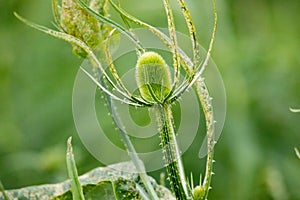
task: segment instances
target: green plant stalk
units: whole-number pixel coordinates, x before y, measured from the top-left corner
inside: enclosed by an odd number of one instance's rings
[[[208,90],[203,80],[199,79],[195,84],[196,91],[203,110],[206,122],[207,150],[209,151],[207,152],[206,169],[204,178],[203,182],[200,182],[200,185],[195,187],[193,192],[194,200],[200,200],[207,199],[210,188],[211,179],[213,174],[213,162],[214,164],[213,155],[213,149],[215,144],[214,135],[214,123],[215,125],[214,117],[213,113],[212,100],[208,92]]]
[[[166,167],[167,171],[168,179],[170,183],[173,192],[178,200],[192,199],[192,197],[187,184],[184,172],[184,170],[181,158],[180,153],[176,139],[176,136],[174,128],[173,117],[171,107],[171,105],[167,103],[163,104],[157,104],[155,108],[156,110],[158,123],[160,132],[161,146]]]
[[[120,133],[121,138],[125,146],[129,156],[131,159],[146,189],[151,200],[157,200],[159,199],[153,187],[147,174],[144,166],[142,162],[139,158],[135,149],[127,133],[126,132],[124,125],[123,125],[119,116],[116,110],[112,100],[109,95],[108,95],[104,93],[105,99],[107,103],[108,108],[113,118],[114,122]],[[100,76],[100,81],[102,85],[106,85],[104,80]]]
[[[4,200],[9,200],[9,199],[6,193],[3,185],[0,179],[0,192],[3,194]]]
[[[69,177],[71,181],[71,186],[72,190],[73,200],[83,200],[85,199],[83,193],[81,185],[79,181],[78,176],[76,165],[72,148],[71,140],[72,142],[72,137],[69,137],[68,141],[67,142],[67,150],[66,157],[68,173]]]
[[[205,175],[203,183],[200,182],[200,185],[194,188],[193,194],[195,200],[203,200],[208,198],[208,194],[210,189],[211,180],[213,173],[213,162],[214,164],[213,155],[213,149],[216,142],[214,138],[214,127],[215,123],[212,103],[212,99],[209,94],[209,92],[203,79],[199,77],[195,82],[195,86],[199,100],[203,109],[205,117],[206,125],[207,145],[208,155],[207,153],[206,170]],[[207,54],[201,67],[200,70],[196,76],[202,74],[208,64],[209,59],[215,39],[217,24],[218,20],[216,4],[215,0],[212,0],[214,13],[214,24],[210,42]],[[197,193],[197,189],[200,189],[200,192],[198,194]]]

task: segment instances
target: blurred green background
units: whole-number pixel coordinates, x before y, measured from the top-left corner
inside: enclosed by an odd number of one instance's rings
[[[300,199],[300,160],[295,157],[294,147],[300,147],[300,114],[289,112],[289,107],[300,108],[300,0],[281,1],[277,0],[260,0],[246,1],[231,0],[218,2],[219,23],[213,57],[222,74],[227,92],[227,117],[223,132],[215,150],[216,163],[213,170],[216,174],[213,178],[210,199],[274,199],[278,200],[293,199]],[[72,92],[73,82],[81,60],[72,55],[70,45],[65,42],[55,39],[30,28],[18,21],[13,15],[13,10],[37,23],[52,27],[51,1],[32,0],[28,1],[12,0],[8,1],[0,0],[0,168],[0,178],[7,189],[22,187],[35,184],[54,183],[67,179],[65,163],[65,145],[67,137],[72,135],[79,172],[81,174],[101,164],[87,152],[77,136],[72,116]],[[156,26],[167,27],[161,1],[157,0],[149,1],[121,1],[129,12]],[[195,19],[201,44],[206,47],[209,41],[213,20],[210,0],[193,1],[189,0],[187,2]],[[196,142],[184,156],[187,174],[193,171],[198,176],[203,170],[204,159],[200,161],[196,159],[199,147]],[[177,8],[176,18],[178,31],[187,32]],[[159,173],[152,173],[157,178]]]

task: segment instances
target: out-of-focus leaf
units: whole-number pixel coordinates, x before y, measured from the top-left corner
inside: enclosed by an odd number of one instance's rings
[[[296,109],[290,108],[290,111],[296,113],[300,113],[300,109]]]
[[[80,182],[82,186],[84,195],[86,200],[97,199],[109,200],[114,199],[120,200],[127,199],[143,199],[141,196],[138,188],[144,188],[137,173],[131,173],[128,171],[133,171],[134,167],[131,162],[126,162],[104,167],[99,167],[79,177]],[[35,186],[12,190],[7,190],[6,193],[9,199],[36,200],[47,200],[51,199],[58,200],[72,200],[72,197],[70,181],[66,181],[61,183]],[[172,195],[170,191],[162,186],[157,185],[157,184],[152,178],[151,181],[160,199],[164,200],[175,199]],[[3,194],[0,194],[0,200],[4,200]]]
[[[296,148],[295,147],[295,152],[298,158],[300,159],[300,153],[298,149]]]

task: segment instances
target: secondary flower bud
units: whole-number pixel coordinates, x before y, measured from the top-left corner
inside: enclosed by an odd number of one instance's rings
[[[56,9],[55,7],[55,12],[58,16],[57,22],[64,32],[76,37],[85,42],[90,48],[94,49],[106,38],[110,28],[106,25],[99,23],[94,17],[89,14],[82,8],[80,6],[75,0],[62,0],[61,8],[58,4]],[[103,15],[107,15],[107,9],[108,9],[106,1],[100,0],[91,0],[90,3],[90,8],[99,13]],[[81,48],[76,45],[72,45],[73,47],[73,53],[81,57],[86,57],[86,52]]]
[[[163,103],[167,96],[171,90],[171,77],[169,68],[162,57],[158,53],[152,52],[145,52],[138,60],[136,66],[136,79],[139,90],[142,98],[151,103]]]

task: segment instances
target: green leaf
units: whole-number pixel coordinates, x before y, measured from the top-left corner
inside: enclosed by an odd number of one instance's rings
[[[135,170],[134,165],[130,162],[126,162],[103,167],[99,167],[79,177],[79,179],[83,189],[84,196],[86,200],[99,199],[107,200],[114,199],[120,200],[131,199],[143,200],[141,189],[144,190],[144,185],[142,184],[138,174],[128,172]],[[7,190],[6,193],[9,199],[36,200],[46,200],[50,199],[57,200],[72,200],[72,195],[70,182],[69,180],[61,183],[35,186],[12,190]],[[164,200],[175,199],[169,190],[164,187],[159,185],[151,178],[151,182],[160,200]],[[4,196],[0,193],[0,200],[5,200]]]
[[[72,137],[69,137],[67,144],[67,152],[66,157],[68,173],[69,177],[71,181],[71,185],[73,197],[73,200],[85,200],[80,183],[79,179],[78,178],[78,174],[74,157],[73,150],[71,142],[72,141]]]

